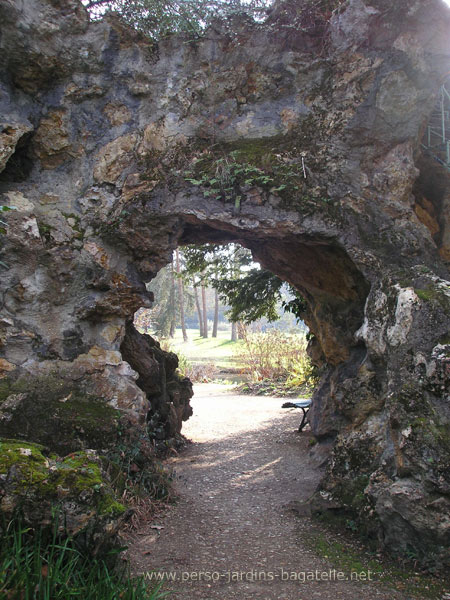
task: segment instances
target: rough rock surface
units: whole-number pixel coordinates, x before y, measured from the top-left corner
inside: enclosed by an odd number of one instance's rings
[[[157,447],[167,447],[167,442],[176,443],[182,428],[182,422],[187,420],[193,414],[189,401],[193,394],[191,381],[187,378],[180,377],[176,372],[178,365],[178,358],[174,353],[161,351],[160,345],[148,335],[139,334],[131,322],[128,322],[124,339],[121,346],[121,352],[123,357],[140,376],[136,383],[146,394],[150,402],[150,408],[147,417],[149,435]]]
[[[34,528],[51,528],[57,514],[59,531],[74,537],[94,554],[108,550],[116,541],[115,536],[129,513],[124,505],[118,501],[105,473],[100,458],[94,450],[80,451],[61,458],[55,455],[47,456],[43,446],[0,437],[0,512],[3,522],[8,523],[19,509],[24,523]]]
[[[151,302],[144,286],[168,260],[178,243],[236,240],[252,250],[256,259],[300,290],[309,305],[304,318],[315,335],[313,355],[325,370],[313,401],[311,421],[314,434],[324,446],[333,448],[317,504],[356,514],[392,551],[412,553],[434,565],[448,561],[449,525],[449,272],[448,175],[433,163],[433,178],[419,144],[442,80],[448,72],[450,12],[440,0],[349,0],[338,2],[332,16],[312,11],[310,0],[299,0],[277,5],[264,24],[236,23],[233,35],[225,24],[218,23],[199,41],[173,35],[156,45],[112,18],[92,24],[78,0],[5,0],[0,6],[2,28],[0,105],[2,113],[0,202],[17,208],[7,214],[7,234],[1,238],[1,267],[0,372],[10,386],[23,377],[35,382],[53,366],[92,394],[124,412],[138,424],[146,420],[151,399],[158,414],[173,416],[162,425],[167,434],[188,415],[186,384],[163,395],[160,381],[150,381],[149,368],[160,378],[159,352],[144,360],[129,349],[125,325],[137,309]]]

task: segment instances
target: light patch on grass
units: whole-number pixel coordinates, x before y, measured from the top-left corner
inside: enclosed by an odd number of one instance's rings
[[[231,342],[231,331],[219,331],[217,339],[211,337],[205,338],[200,337],[197,329],[187,329],[188,342],[183,342],[181,329],[177,329],[174,338],[169,341],[172,350],[176,353],[178,352],[182,354],[193,364],[206,362],[213,363],[219,369],[241,369],[242,365],[234,354],[236,348],[242,347],[242,341]]]

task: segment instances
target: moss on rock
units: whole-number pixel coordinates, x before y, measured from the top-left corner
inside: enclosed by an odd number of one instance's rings
[[[449,297],[450,293],[450,288],[449,292],[445,293],[443,289],[436,286],[430,286],[424,289],[416,288],[414,290],[415,294],[424,302],[438,303],[444,311],[448,314],[450,314],[450,301]]]
[[[17,472],[19,476],[17,479],[17,487],[24,490],[31,486],[35,486],[43,482],[48,475],[49,464],[48,460],[43,454],[43,447],[37,444],[28,443],[10,439],[0,438],[0,477],[7,475],[13,467]]]
[[[59,515],[62,530],[72,536],[83,536],[84,540],[95,546],[96,552],[105,544],[109,546],[128,512],[126,507],[118,499],[102,466],[102,461],[94,450],[79,451],[62,458],[54,456],[46,456],[44,448],[40,445],[10,439],[0,438],[0,510],[6,523],[20,511],[25,522],[34,527],[45,527],[52,523],[54,513]]]
[[[79,386],[56,376],[49,375],[44,377],[23,376],[16,381],[4,379],[0,384],[0,435],[10,438],[31,440],[33,442],[41,444],[62,455],[84,448],[99,449],[108,448],[114,445],[117,439],[120,414],[103,399],[86,392]]]

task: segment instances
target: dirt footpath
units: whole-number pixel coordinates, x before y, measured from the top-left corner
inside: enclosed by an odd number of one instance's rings
[[[289,503],[307,499],[316,486],[321,474],[308,458],[311,437],[307,430],[300,435],[296,431],[302,411],[281,409],[282,398],[237,396],[224,392],[224,386],[198,385],[193,401],[194,415],[186,424],[183,433],[194,442],[179,456],[168,461],[176,471],[176,484],[179,500],[166,514],[133,535],[129,551],[134,571],[138,573],[156,571],[156,577],[176,578],[165,586],[175,592],[168,597],[178,600],[311,600],[315,599],[344,600],[405,600],[409,597],[387,589],[376,583],[335,580],[350,574],[338,575],[327,560],[316,556],[303,541],[308,532],[308,518],[299,518],[292,510]]]

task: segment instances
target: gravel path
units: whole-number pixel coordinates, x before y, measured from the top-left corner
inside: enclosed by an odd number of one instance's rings
[[[308,458],[310,433],[296,433],[301,411],[281,409],[282,398],[236,396],[226,392],[226,387],[207,385],[197,386],[193,401],[194,415],[185,425],[184,434],[194,442],[179,456],[168,461],[176,471],[176,486],[180,501],[162,516],[135,534],[129,542],[129,554],[135,572],[144,573],[154,570],[160,575],[176,577],[176,581],[168,583],[166,587],[175,591],[168,597],[177,600],[311,600],[315,599],[346,600],[406,600],[407,596],[386,589],[376,582],[330,581],[347,575],[333,574],[332,565],[309,550],[302,540],[308,531],[308,519],[298,517],[292,509],[292,502],[305,500],[315,488],[321,474]]]

